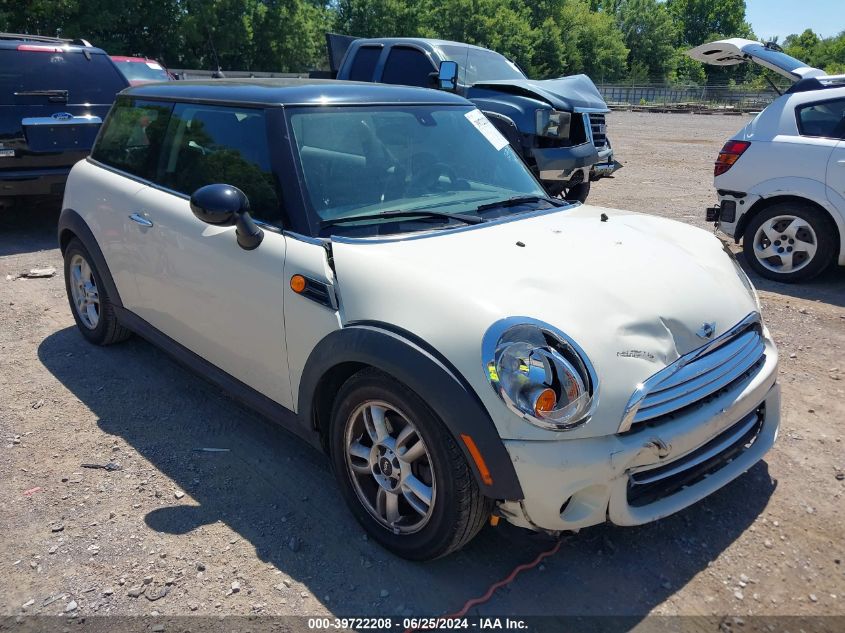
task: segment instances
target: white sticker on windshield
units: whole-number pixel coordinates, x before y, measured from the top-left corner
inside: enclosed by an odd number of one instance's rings
[[[485,137],[494,147],[498,151],[510,144],[507,140],[484,115],[480,110],[475,109],[465,114],[465,116]]]
[[[146,62],[146,65],[150,68],[156,70],[162,70],[162,66],[159,64],[155,62]]]

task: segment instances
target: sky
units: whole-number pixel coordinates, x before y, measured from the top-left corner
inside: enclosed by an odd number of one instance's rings
[[[837,34],[845,29],[845,0],[746,0],[746,19],[751,25],[755,34],[764,40],[776,35],[780,36],[780,41],[790,34],[803,32],[806,28],[810,28],[820,36],[827,37]]]

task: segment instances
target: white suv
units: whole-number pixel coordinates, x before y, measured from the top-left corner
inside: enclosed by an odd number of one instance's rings
[[[329,455],[341,490],[354,515],[378,542],[412,560],[442,556],[465,544],[493,514],[525,528],[555,533],[605,522],[631,526],[660,518],[702,499],[754,465],[774,443],[780,416],[777,352],[760,317],[756,291],[718,239],[702,230],[660,218],[551,200],[508,143],[471,103],[453,94],[416,88],[340,82],[258,80],[147,84],[121,92],[89,157],[72,168],[58,227],[69,299],[80,332],[94,344],[109,344],[136,332]]]
[[[705,63],[725,66],[752,60],[797,82],[724,145],[715,165],[715,184],[719,197],[719,205],[708,210],[708,219],[715,221],[721,230],[738,242],[741,238],[746,259],[755,271],[767,278],[784,282],[804,281],[818,275],[833,262],[845,265],[845,120],[845,76],[830,76],[787,55],[774,46],[743,39],[729,39],[702,45],[688,52],[690,56]]]

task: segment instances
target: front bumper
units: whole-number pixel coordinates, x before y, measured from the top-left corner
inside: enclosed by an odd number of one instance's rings
[[[581,143],[583,144],[571,147],[534,148],[532,152],[537,168],[540,180],[545,181],[563,181],[570,180],[574,171],[583,168],[589,168],[599,161],[599,156],[594,145],[590,143]]]
[[[574,530],[608,521],[618,525],[637,525],[656,520],[683,509],[711,494],[748,470],[761,459],[774,443],[780,422],[780,388],[776,383],[777,352],[769,342],[764,365],[751,381],[667,423],[624,434],[579,440],[543,442],[505,441],[526,498],[519,502],[502,502],[499,511],[513,524],[530,529],[552,531]],[[635,482],[655,479],[653,474],[680,471],[681,475],[693,475],[693,468],[701,469],[701,457],[715,446],[724,450],[724,463],[718,461],[706,474],[677,486],[678,477],[663,479],[667,486],[665,495],[653,483],[645,502],[632,496]],[[723,445],[756,414],[759,418],[752,443],[743,435],[741,447]]]

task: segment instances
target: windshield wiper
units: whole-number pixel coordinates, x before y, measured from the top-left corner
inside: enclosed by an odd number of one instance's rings
[[[320,227],[324,228],[340,224],[377,219],[388,219],[410,217],[442,218],[456,220],[469,224],[477,224],[486,221],[478,216],[427,210],[398,210],[396,211],[390,211],[335,218],[321,221]]]
[[[56,90],[46,89],[44,90],[40,90],[20,91],[13,94],[16,96],[44,96],[48,97],[48,100],[52,102],[68,102],[68,90]]]
[[[477,207],[475,211],[480,212],[496,208],[503,208],[517,206],[523,204],[528,204],[543,201],[555,206],[559,206],[552,200],[543,196],[518,196],[499,201],[483,204]]]

